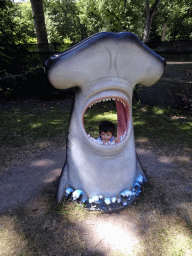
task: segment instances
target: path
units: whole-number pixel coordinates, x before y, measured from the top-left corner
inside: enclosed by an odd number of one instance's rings
[[[64,163],[65,157],[65,149],[58,149],[42,154],[37,157],[27,159],[22,165],[15,167],[11,168],[7,173],[0,176],[0,212],[3,212],[7,210],[11,207],[17,206],[25,202],[30,199],[33,195],[39,191],[45,186],[51,183],[58,178],[62,169]],[[147,169],[147,174],[151,176],[157,175],[156,176],[164,174],[165,175],[173,171],[175,165],[172,163],[167,161],[166,158],[160,160],[150,151],[139,148],[137,151],[140,159],[144,168]]]
[[[152,225],[158,220],[159,216],[155,214],[155,209],[152,211],[147,210],[143,217],[136,218],[125,211],[119,213],[109,214],[103,214],[98,217],[96,222],[94,217],[86,219],[72,224],[71,228],[66,228],[60,219],[52,219],[52,216],[44,215],[41,193],[43,187],[53,182],[60,174],[65,158],[65,149],[55,149],[42,153],[36,157],[28,157],[22,165],[12,168],[5,174],[0,176],[0,213],[6,212],[11,208],[25,204],[28,214],[34,218],[30,219],[29,217],[30,225],[35,225],[35,232],[27,225],[27,229],[31,236],[39,236],[43,238],[46,254],[49,250],[50,254],[45,255],[63,255],[63,250],[62,243],[63,236],[69,235],[70,239],[78,246],[79,241],[76,235],[81,233],[81,239],[84,243],[85,254],[78,253],[69,254],[72,255],[100,255],[102,256],[109,255],[112,250],[119,252],[125,247],[125,251],[130,253],[137,244],[144,239],[144,235],[140,235],[140,231],[146,229],[146,225],[149,225],[150,219],[153,218]],[[188,207],[191,202],[190,196],[192,191],[192,178],[188,178],[176,171],[178,167],[173,158],[165,157],[160,157],[156,155],[152,151],[141,148],[137,148],[137,152],[151,184],[152,181],[153,187],[151,193],[165,193],[166,195],[164,204],[169,206],[173,203],[169,202],[174,199],[176,203],[186,204]],[[51,233],[52,240],[56,236],[60,244],[55,250],[55,245],[51,250],[47,244],[46,240]],[[35,246],[40,246],[40,250],[44,250],[36,239]],[[34,204],[40,210],[36,211],[30,211],[34,208]],[[186,220],[192,217],[186,215]],[[160,186],[161,190],[157,190],[158,186]],[[64,247],[65,251],[69,250]]]
[[[7,210],[11,207],[14,207],[26,202],[28,200],[36,193],[42,189],[45,186],[53,182],[60,174],[64,163],[65,157],[65,149],[61,150],[55,150],[43,154],[41,153],[38,157],[34,158],[30,158],[26,159],[22,165],[15,167],[9,169],[6,174],[0,175],[0,212],[3,212]]]

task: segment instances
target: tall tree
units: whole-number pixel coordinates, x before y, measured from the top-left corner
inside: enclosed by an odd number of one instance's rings
[[[37,42],[39,46],[39,49],[40,51],[43,50],[49,51],[47,35],[45,23],[45,20],[43,6],[43,0],[30,0],[33,13],[35,27],[37,39]]]
[[[154,4],[153,4],[151,8],[150,7],[149,0],[145,0],[146,15],[145,24],[143,39],[143,42],[148,42],[149,38],[150,31],[152,23],[153,17],[156,13],[158,9],[159,5],[161,1],[162,0],[156,0]]]
[[[159,6],[158,11],[153,20],[152,27],[151,25],[150,39],[155,39],[164,41],[186,40],[192,40],[192,35],[191,31],[192,23],[192,1],[186,0],[161,0],[161,2]]]
[[[98,32],[103,31],[114,32],[129,31],[134,33],[141,37],[143,32],[144,14],[144,9],[143,0],[96,0],[98,1],[92,0],[78,0],[77,5],[78,5],[80,14],[79,15],[81,23],[87,27],[87,31],[89,35]]]
[[[79,12],[76,2],[73,0],[61,0],[63,1],[57,0],[44,0],[44,9],[46,26],[48,38],[49,42],[55,43],[53,42],[63,43],[64,40],[65,42],[66,47],[67,45],[66,41],[73,43],[76,43],[85,38],[87,35],[84,36],[83,30],[85,30],[85,25],[84,27],[81,23],[80,25]]]

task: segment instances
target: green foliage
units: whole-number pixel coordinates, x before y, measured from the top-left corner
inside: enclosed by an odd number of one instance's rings
[[[77,2],[77,6],[79,10],[79,16],[81,24],[85,25],[89,36],[95,33],[102,31],[103,25],[103,20],[102,16],[103,16],[102,12],[102,8],[103,4],[102,1],[88,0],[80,0]]]
[[[139,36],[142,39],[143,35],[145,19],[145,1],[141,0],[80,0],[76,3],[79,10],[79,14],[80,22],[86,26],[87,31],[88,35],[102,31],[117,32],[125,31],[132,32]],[[165,40],[178,40],[191,39],[192,37],[191,29],[192,23],[192,10],[188,0],[162,0],[159,6],[158,11],[154,17],[151,29],[150,39],[154,39],[161,38],[163,33],[163,29],[166,21]],[[149,6],[151,7],[155,1],[149,0]]]
[[[154,18],[154,20],[152,26],[150,38],[153,39],[157,37],[161,38],[163,32],[163,28],[166,22],[166,26],[165,39],[166,41],[183,40],[191,40],[192,38],[191,28],[192,24],[192,8],[188,0],[173,0],[175,1],[167,0],[162,0],[159,6],[159,9],[157,13]]]
[[[142,39],[145,20],[145,1],[141,0],[80,0],[76,1],[70,0],[44,0],[44,10],[49,43],[61,43],[60,51],[65,50],[72,45],[95,33],[103,31],[116,32],[126,31],[135,33]],[[35,32],[32,10],[30,0],[20,2],[6,1],[0,1],[0,15],[1,19],[0,26],[0,51],[1,65],[6,72],[10,73],[17,66],[27,66],[25,61],[19,62],[20,60],[25,58],[27,52],[24,47],[16,47],[21,44],[37,43]],[[161,40],[164,28],[166,41],[173,40],[184,40],[192,39],[191,26],[192,28],[192,9],[188,0],[162,0],[157,13],[153,19],[150,36],[151,40],[156,39]],[[149,0],[150,6],[154,4],[154,0]]]
[[[30,21],[29,18],[32,13],[29,5],[27,2],[18,4],[8,1],[1,1],[0,10],[0,15],[1,19],[0,26],[0,49],[1,67],[9,73],[13,73],[10,71],[21,64],[20,62],[22,58],[27,52],[24,46],[18,44],[24,44],[29,43],[32,38],[33,41],[35,37],[33,25]]]
[[[33,16],[30,1],[23,1],[25,2],[21,2],[17,3],[17,7],[18,9],[17,14],[14,20],[19,24],[19,29],[22,34],[22,39],[17,43],[37,43],[36,35],[35,32]]]
[[[132,32],[140,36],[142,35],[145,14],[144,9],[144,5],[143,1],[139,0],[134,1],[112,0],[97,0],[99,1],[91,0],[80,0],[76,3],[79,9],[79,15],[81,23],[85,25],[87,29],[88,35],[102,31],[116,32],[127,31]]]
[[[78,10],[76,4],[73,0],[62,0],[64,1],[45,0],[44,2],[44,6],[46,25],[48,37],[49,42],[58,42],[63,43],[65,39],[66,40],[70,41],[70,43],[76,43],[83,39],[82,36],[82,32],[84,29],[82,24],[81,26],[78,15]]]
[[[127,1],[117,0],[118,1],[110,0],[109,1],[105,0],[104,2],[103,0],[103,5],[102,9],[104,20],[104,26],[105,24],[104,30],[110,31],[113,32],[118,32],[125,31],[132,32],[136,34],[141,37],[143,29],[145,12],[144,11],[143,1],[138,0],[134,1]]]

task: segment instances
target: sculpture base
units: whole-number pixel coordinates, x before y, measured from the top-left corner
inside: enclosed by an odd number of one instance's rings
[[[88,210],[95,211],[106,212],[110,212],[120,210],[129,205],[132,204],[141,192],[142,187],[145,181],[145,178],[141,175],[139,175],[135,180],[133,184],[133,186],[131,190],[126,190],[119,194],[119,197],[115,197],[107,198],[102,195],[97,195],[93,197],[89,198],[86,197],[84,192],[81,190],[75,190],[72,188],[67,188],[65,192],[65,198],[70,200],[75,203],[77,203],[81,206]]]

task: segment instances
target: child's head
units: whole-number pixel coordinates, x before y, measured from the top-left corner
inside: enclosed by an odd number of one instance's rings
[[[115,131],[115,127],[113,123],[109,121],[104,121],[100,123],[99,126],[99,133],[102,140],[104,139],[105,140],[110,140],[112,136],[113,136]]]

